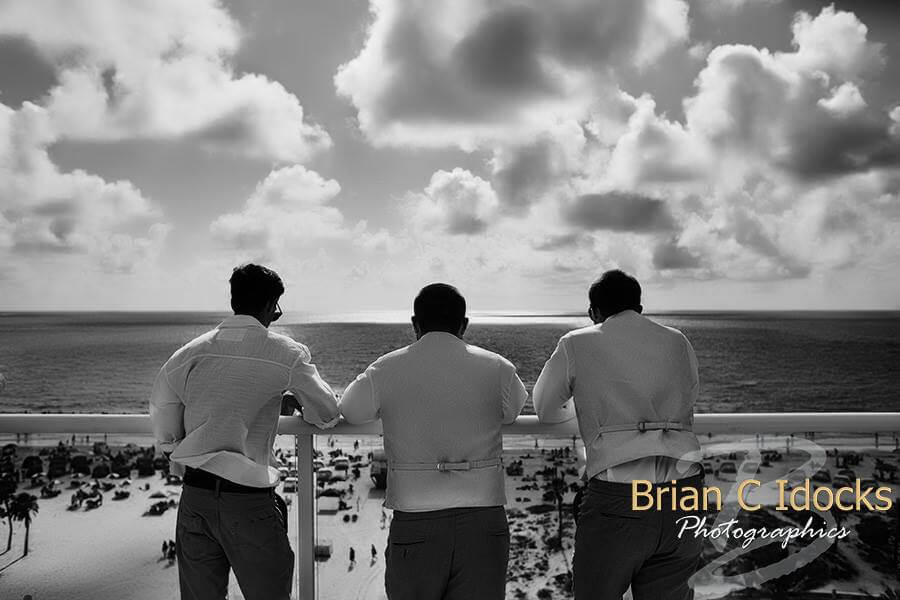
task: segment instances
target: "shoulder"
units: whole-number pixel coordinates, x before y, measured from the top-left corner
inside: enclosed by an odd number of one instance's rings
[[[267,332],[268,343],[285,354],[284,355],[292,361],[298,358],[302,360],[307,361],[311,359],[311,354],[308,347],[288,336],[271,331]]]
[[[515,366],[510,360],[499,354],[471,344],[467,344],[466,348],[469,355],[479,360],[492,363],[496,365],[501,369],[506,370],[516,370]]]
[[[561,337],[559,341],[559,344],[565,347],[573,343],[576,343],[580,341],[597,337],[602,335],[602,328],[599,328],[595,325],[588,326],[573,330],[568,332]]]
[[[661,335],[669,337],[673,340],[688,342],[687,338],[681,330],[673,327],[664,325],[654,320],[646,319],[649,324]]]
[[[682,331],[673,327],[667,326],[650,319],[645,319],[648,324],[648,327],[652,329],[656,339],[674,349],[687,347],[692,350],[691,343]]]
[[[213,329],[199,336],[188,342],[173,353],[166,363],[166,366],[171,367],[177,366],[194,355],[203,352],[214,339],[218,329]]]
[[[390,368],[396,365],[401,364],[409,353],[410,347],[406,346],[387,353],[375,360],[368,368],[375,370],[382,368]]]

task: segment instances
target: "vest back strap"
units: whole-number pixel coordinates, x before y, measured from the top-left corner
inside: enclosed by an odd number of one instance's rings
[[[498,466],[502,463],[500,457],[470,461],[456,462],[416,463],[389,463],[389,468],[393,470],[412,471],[466,471],[474,469],[479,469]]]
[[[685,430],[690,431],[691,427],[679,422],[658,421],[660,422],[646,421],[636,423],[609,425],[600,428],[598,434],[601,435],[606,433],[636,430],[642,432],[649,430],[661,430],[665,431],[674,430]]]

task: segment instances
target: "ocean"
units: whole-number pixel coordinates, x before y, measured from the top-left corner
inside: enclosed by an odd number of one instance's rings
[[[900,312],[725,312],[721,313],[669,313],[649,316],[661,323],[683,330],[694,346],[700,365],[701,393],[695,412],[900,411]],[[215,326],[226,315],[219,313],[0,313],[0,373],[5,381],[0,392],[0,412],[145,412],[152,382],[161,364],[182,344]],[[308,345],[322,376],[339,391],[381,354],[415,341],[411,327],[401,314],[314,315],[289,313],[272,328]],[[529,390],[563,332],[590,324],[585,317],[572,315],[475,314],[465,340],[504,355],[514,363]]]

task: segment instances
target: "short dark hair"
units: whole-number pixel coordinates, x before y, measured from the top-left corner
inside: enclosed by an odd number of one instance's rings
[[[229,281],[231,290],[231,306],[235,313],[246,314],[257,314],[273,301],[277,301],[284,292],[283,282],[276,272],[266,267],[251,263],[247,263],[234,268]]]
[[[641,312],[641,287],[637,280],[632,276],[618,269],[605,271],[591,286],[589,292],[589,299],[591,307],[600,312],[604,316],[610,316],[629,309]]]
[[[443,283],[433,283],[422,288],[414,301],[414,314],[422,331],[444,331],[456,334],[464,323],[466,311],[466,301],[457,288],[451,285]]]

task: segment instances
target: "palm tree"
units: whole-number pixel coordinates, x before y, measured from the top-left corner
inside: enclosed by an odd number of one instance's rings
[[[10,510],[10,504],[14,496],[16,489],[16,482],[10,478],[4,477],[0,479],[0,519],[6,518],[8,526],[8,534],[7,547],[4,553],[9,552],[12,546],[13,520]]]
[[[562,548],[563,534],[563,501],[565,492],[568,490],[568,486],[565,481],[564,474],[560,474],[552,479],[551,488],[557,505],[558,521],[558,533],[557,535],[560,548]]]
[[[19,493],[13,499],[10,505],[10,513],[13,520],[23,522],[25,526],[25,537],[23,557],[27,556],[29,547],[28,543],[29,539],[30,528],[32,521],[32,514],[37,514],[39,509],[37,497],[27,493]]]
[[[12,522],[5,505],[1,500],[0,502],[0,520],[4,519],[8,519],[9,528],[7,549],[0,554],[5,554],[10,551],[11,547],[12,539]]]

